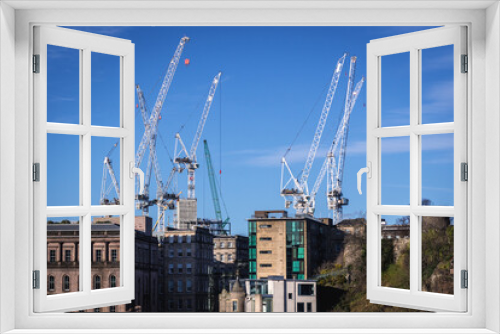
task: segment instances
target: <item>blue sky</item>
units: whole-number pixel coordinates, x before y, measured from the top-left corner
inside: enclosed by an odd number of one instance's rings
[[[175,133],[182,129],[181,135],[187,146],[191,144],[212,79],[219,70],[223,72],[198,150],[197,192],[199,217],[214,218],[214,213],[203,151],[203,139],[208,139],[215,171],[221,170],[222,193],[233,225],[233,233],[247,234],[247,219],[257,210],[285,208],[280,194],[280,159],[296,136],[311,110],[311,115],[286,158],[296,175],[303,168],[335,65],[344,52],[357,56],[356,82],[366,75],[366,44],[371,40],[421,30],[428,27],[78,27],[74,29],[128,39],[135,43],[136,56],[135,79],[143,89],[150,111],[153,106],[167,66],[181,37],[188,36],[192,39],[186,46],[162,111],[157,150],[165,181],[172,166],[168,157],[173,155]],[[51,47],[49,51],[49,70],[55,70],[48,78],[48,121],[78,123],[78,51]],[[423,123],[452,121],[453,93],[449,88],[454,76],[449,63],[452,47],[423,51],[422,91]],[[70,205],[78,203],[78,140],[69,136],[49,135],[49,190],[48,205]],[[343,190],[350,203],[344,210],[345,217],[361,217],[366,209],[366,198],[356,191],[356,172],[366,164],[366,85],[352,112],[344,176]],[[437,204],[453,204],[451,167],[453,135],[440,135],[423,139],[423,195]],[[112,56],[92,54],[92,124],[118,126],[118,59]],[[409,85],[408,60],[404,54],[383,58],[382,97],[382,125],[408,125]],[[408,140],[403,138],[384,139],[382,147],[383,179],[387,181],[382,192],[383,204],[409,204],[409,167]],[[348,67],[346,62],[310,179],[312,186],[336,130],[344,101]],[[101,186],[103,159],[116,141],[112,138],[96,138],[92,143],[92,203],[98,204]],[[316,217],[331,216],[326,208],[325,181],[317,196]],[[138,145],[144,129],[138,109],[136,115],[136,141]],[[186,172],[178,176],[178,190],[186,196]],[[116,166],[119,158],[117,149],[111,157]],[[152,207],[151,214],[156,219],[156,208]],[[190,66],[183,65],[186,58],[190,59]],[[155,194],[154,179],[150,193]]]

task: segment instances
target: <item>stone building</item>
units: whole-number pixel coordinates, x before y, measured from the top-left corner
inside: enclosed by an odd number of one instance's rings
[[[135,299],[130,305],[119,305],[85,310],[85,312],[111,312],[144,311],[156,312],[160,311],[160,299],[156,289],[160,276],[161,262],[157,239],[151,236],[151,217],[136,217],[135,246],[135,274],[136,280]],[[47,273],[48,295],[78,291],[79,287],[79,224],[74,222],[69,224],[51,223],[47,225]],[[92,289],[98,289],[111,288],[120,286],[120,222],[118,217],[94,218],[91,229],[92,251],[92,264],[91,268],[92,280]]]
[[[213,236],[208,229],[197,226],[193,226],[189,229],[177,229],[169,228],[164,234],[162,241],[162,250],[164,262],[163,271],[163,292],[166,302],[166,310],[170,312],[195,312],[214,311],[216,303],[214,299],[216,295],[214,276],[212,275],[213,267]]]
[[[336,228],[341,231],[346,235],[351,235],[364,238],[365,236],[366,238],[366,219],[362,218],[358,218],[354,219],[345,219],[335,225]]]
[[[316,285],[316,281],[312,280],[306,280],[286,279],[282,276],[271,276],[266,279],[249,279],[241,281],[238,279],[233,282],[229,291],[224,290],[219,296],[220,300],[220,312],[316,312],[316,302],[317,298]]]
[[[244,283],[237,278],[237,279],[233,281],[228,284],[229,286],[228,291],[224,288],[219,295],[219,312],[245,312],[245,292]]]
[[[237,235],[232,236],[214,236],[214,274],[218,276],[220,289],[224,288],[229,289],[228,283],[235,280],[237,276],[241,278],[248,278],[248,237]]]
[[[335,225],[337,231],[335,235],[336,239],[335,247],[338,255],[334,263],[341,264],[344,268],[356,263],[360,258],[363,251],[364,253],[366,242],[366,220],[363,218],[358,218],[356,219],[347,219],[342,221]]]
[[[408,224],[393,224],[389,225],[384,222],[382,222],[381,232],[382,234],[382,238],[385,239],[398,239],[409,238],[410,232],[410,225]]]
[[[307,279],[313,276],[321,264],[328,261],[334,261],[336,257],[335,238],[336,231],[331,219],[319,219],[307,217],[288,217],[286,211],[256,211],[253,218],[248,219],[249,233],[249,279],[260,279],[272,276],[282,276],[288,279]]]

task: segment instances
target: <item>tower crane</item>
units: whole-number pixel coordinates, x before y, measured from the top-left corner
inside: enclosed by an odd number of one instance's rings
[[[227,217],[224,221],[222,218],[222,215],[220,203],[217,191],[217,187],[213,168],[210,151],[209,150],[208,144],[206,140],[204,140],[204,150],[209,179],[211,192],[214,205],[215,214],[218,221],[221,221],[221,233],[227,235],[226,227],[229,223],[230,219],[228,214],[226,209],[226,213]],[[230,229],[229,232],[230,235]]]
[[[163,190],[161,179],[161,175],[157,161],[156,154],[156,142],[157,128],[160,114],[179,62],[185,45],[189,41],[189,37],[182,37],[170,62],[161,87],[157,97],[156,102],[149,118],[145,123],[145,131],[137,150],[135,161],[135,168],[141,165],[146,150],[149,146],[150,152],[146,178],[145,183],[145,189],[147,189],[147,195],[137,197],[137,208],[143,210],[143,212],[148,212],[148,208],[151,204],[149,200],[149,189],[152,165],[154,166],[157,183],[157,189]],[[139,94],[139,101],[141,105],[141,112],[143,115],[143,122],[147,119],[147,112],[145,108],[144,98],[143,94]]]
[[[118,140],[112,147],[104,159],[103,166],[103,173],[101,189],[100,201],[100,205],[107,205],[114,204],[118,205],[120,202],[120,192],[118,183],[112,166],[112,162],[110,157],[120,142]],[[110,192],[113,187],[114,187],[117,196],[111,201],[107,198]],[[107,185],[107,177],[108,173],[112,181],[108,187]]]
[[[149,192],[152,169],[154,167],[154,173],[156,178],[157,188],[158,192],[158,184],[162,184],[160,167],[157,161],[156,150],[156,134],[152,133],[154,131],[151,131],[151,138],[148,143],[149,149],[149,157],[147,166],[146,171],[144,193],[142,206],[143,210],[147,211],[150,204],[149,199]],[[136,88],[139,104],[140,109],[145,129],[151,126],[149,124],[148,113],[145,99],[143,93],[139,85],[137,85]]]
[[[210,109],[219,81],[220,83],[221,71],[214,78],[211,85],[198,126],[197,131],[195,135],[189,152],[187,150],[183,142],[179,133],[176,134],[176,139],[174,161],[180,173],[185,167],[188,172],[188,186],[187,199],[195,199],[195,170],[200,166],[197,162],[196,152]],[[185,155],[181,156],[182,152]]]
[[[173,210],[175,207],[175,200],[179,199],[180,192],[177,194],[169,192],[169,188],[174,176],[177,171],[177,167],[173,167],[165,184],[163,187],[163,190],[161,200],[157,199],[156,204],[158,208],[158,218],[153,228],[155,232],[159,224],[163,227],[165,222],[165,216],[166,218],[165,211],[168,209]]]
[[[327,200],[328,208],[333,211],[333,215],[334,223],[339,223],[342,219],[342,207],[349,204],[348,199],[343,197],[342,188],[343,173],[350,116],[365,80],[363,77],[356,85],[352,94],[346,100],[346,104],[343,117],[338,127],[336,134],[328,151],[311,193],[310,212],[314,212],[315,206],[315,197],[324,178],[328,172],[327,183]]]
[[[333,100],[344,63],[347,54],[345,53],[337,62],[326,98],[309,152],[300,179],[294,176],[287,162],[285,156],[282,159],[281,182],[280,193],[285,199],[285,207],[289,208],[292,202],[297,214],[309,214],[308,210],[309,206],[309,199],[308,178],[318,149],[321,138]],[[290,175],[287,182],[283,184],[285,173],[285,167]],[[290,184],[291,188],[287,188]]]
[[[333,211],[333,219],[335,224],[342,220],[343,206],[349,203],[348,199],[343,197],[342,188],[343,177],[347,142],[349,129],[349,118],[361,89],[365,80],[363,77],[356,85],[349,102],[349,113],[344,118],[343,127],[340,138],[336,141],[339,143],[332,151],[328,158],[327,169],[328,176],[327,181],[327,200],[328,208]],[[338,159],[334,157],[338,148]]]

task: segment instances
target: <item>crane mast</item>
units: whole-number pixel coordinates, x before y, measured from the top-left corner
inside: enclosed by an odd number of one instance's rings
[[[218,221],[221,221],[221,232],[227,234],[227,232],[225,229],[230,219],[229,216],[223,221],[219,197],[217,192],[217,188],[214,171],[212,163],[211,156],[209,149],[208,144],[206,140],[204,140],[204,150],[207,168],[209,179],[211,192],[214,205],[215,214]]]
[[[161,175],[161,170],[157,159],[156,150],[156,141],[157,131],[151,133],[151,139],[149,142],[149,155],[148,164],[146,170],[145,182],[144,191],[144,196],[141,204],[138,206],[147,212],[147,209],[150,204],[149,201],[149,191],[152,171],[153,167],[156,180],[157,188],[157,198],[162,198],[162,192],[161,190],[163,187]],[[143,121],[145,128],[149,127],[148,126],[148,120],[147,116],[148,114],[145,101],[144,95],[139,85],[137,85],[136,89],[138,97],[139,105]]]
[[[342,186],[345,161],[346,149],[348,134],[350,116],[365,80],[363,77],[357,84],[349,100],[348,112],[345,113],[342,127],[337,141],[338,145],[335,145],[334,149],[329,152],[327,167],[328,178],[327,179],[327,201],[328,209],[333,210],[333,217],[334,223],[340,222],[343,218],[343,206],[348,205],[349,201],[348,199],[343,197]],[[335,160],[335,153],[338,147],[338,158]]]
[[[346,118],[350,113],[349,107],[351,106],[350,99],[351,99],[353,83],[355,79],[355,70],[357,57],[353,56],[350,60],[349,78],[347,86],[346,93],[343,116],[341,121],[338,126],[336,133],[331,146],[326,156],[332,155],[336,148],[343,131]],[[317,193],[324,177],[326,172],[326,160],[325,160],[319,173],[312,191],[310,195],[314,197]]]
[[[164,186],[163,187],[163,191],[161,199],[157,199],[156,203],[158,208],[158,219],[153,229],[154,232],[160,222],[162,227],[164,226],[165,216],[166,218],[165,211],[168,209],[173,210],[175,207],[175,200],[179,199],[179,194],[170,193],[168,190],[176,172],[177,172],[177,168],[172,168],[168,178]]]
[[[217,193],[217,189],[216,185],[214,172],[212,163],[211,159],[211,155],[209,150],[207,141],[205,139],[204,142],[204,150],[207,167],[210,185],[211,192],[214,205],[215,214],[217,220],[221,220],[222,222],[222,215],[220,203],[219,198]]]
[[[318,149],[323,131],[325,127],[327,118],[333,101],[344,63],[347,53],[345,53],[337,62],[332,78],[326,98],[309,152],[301,175],[300,180],[295,177],[284,157],[282,159],[281,189],[280,193],[285,199],[285,207],[289,208],[292,202],[296,210],[297,214],[308,214],[309,202],[310,199],[308,185],[308,178]],[[285,168],[290,176],[287,182],[283,185],[285,170]],[[287,188],[289,184],[295,187],[293,188]]]
[[[318,124],[316,130],[302,174],[301,180],[301,184],[303,188],[307,189],[307,183],[308,179],[315,157],[317,151],[320,143],[321,138],[326,122],[331,107],[343,66],[347,54],[345,54],[338,63],[333,75],[331,84],[326,98]]]
[[[342,183],[347,140],[350,116],[365,80],[363,77],[356,85],[352,94],[349,94],[349,88],[348,88],[343,116],[329,150],[314,185],[311,195],[309,212],[313,213],[315,209],[315,197],[326,174],[328,173],[327,198],[328,208],[334,211],[333,215],[335,224],[342,219],[342,206],[348,205],[348,199],[343,198],[342,189]],[[353,69],[350,82],[354,82],[354,71]]]
[[[182,37],[170,62],[153,109],[149,118],[145,123],[145,131],[142,138],[136,153],[135,166],[138,167],[141,165],[147,147],[150,147],[150,159],[148,164],[146,180],[149,194],[149,186],[151,175],[151,169],[153,164],[155,167],[155,173],[160,191],[163,187],[161,185],[161,176],[156,156],[156,143],[157,127],[160,115],[165,99],[170,87],[184,48],[185,44],[189,41],[189,37]],[[149,200],[148,196],[143,198],[138,198],[137,207],[145,212],[148,212]],[[144,100],[144,96],[139,95],[139,101],[141,104],[141,111],[143,114],[143,121],[146,121],[146,112]]]
[[[198,126],[197,131],[195,135],[189,153],[187,150],[183,142],[179,133],[176,134],[176,144],[174,160],[180,173],[185,168],[187,169],[188,183],[188,188],[187,199],[196,199],[195,188],[195,170],[200,166],[197,162],[196,153],[197,148],[206,122],[217,87],[220,81],[221,73],[220,71],[214,78],[211,85]],[[186,155],[181,157],[181,153]],[[177,152],[178,147],[179,151]]]

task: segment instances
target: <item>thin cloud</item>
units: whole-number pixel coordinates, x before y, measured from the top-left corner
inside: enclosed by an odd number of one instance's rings
[[[434,159],[429,160],[424,158],[423,161],[424,164],[437,164],[441,165],[445,164],[449,164],[453,163],[453,156],[449,156],[447,157],[442,157]]]
[[[452,69],[453,68],[449,66],[453,64],[453,50],[452,48],[450,53],[443,54],[437,57],[432,57],[432,59],[426,57],[425,50],[423,50],[422,69],[425,72],[429,71],[444,70]]]
[[[422,186],[422,189],[425,190],[429,190],[438,191],[454,193],[452,192],[454,191],[452,186],[450,187],[432,187]]]
[[[422,106],[422,110],[424,121],[431,121],[434,119],[442,117],[447,115],[447,114],[452,116],[444,120],[453,121],[453,109],[454,105],[453,103],[454,85],[452,80],[449,81],[444,81],[434,84],[430,89],[426,91],[424,97],[424,102]]]
[[[281,160],[287,149],[287,146],[276,146],[278,147],[263,149],[248,149],[230,152],[227,154],[230,156],[245,156],[245,158],[241,159],[240,163],[257,167],[273,167],[280,166]],[[301,144],[303,145],[296,145],[286,156],[286,160],[289,165],[292,165],[298,163],[305,163],[307,155],[310,149],[309,145]],[[326,157],[327,149],[325,148],[319,148],[316,154],[316,161],[322,161],[322,157]]]
[[[54,96],[50,98],[51,101],[56,102],[72,102],[77,100],[76,98],[72,97],[56,96]]]

